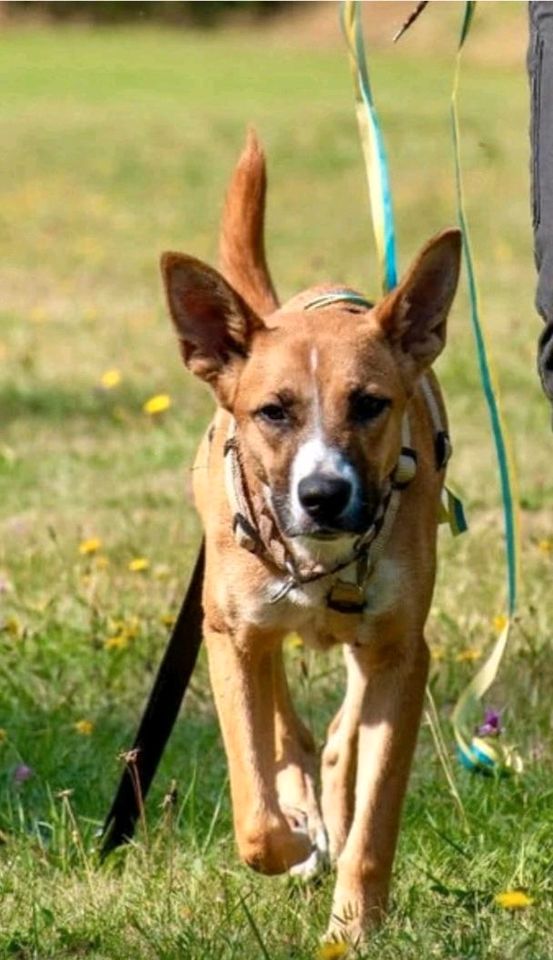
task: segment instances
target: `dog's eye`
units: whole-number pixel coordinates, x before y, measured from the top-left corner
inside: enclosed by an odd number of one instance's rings
[[[356,423],[364,423],[376,419],[384,410],[390,406],[391,401],[387,398],[359,392],[352,395],[350,399],[350,417]]]
[[[288,421],[288,415],[286,409],[282,404],[274,403],[270,403],[262,406],[256,412],[257,416],[261,417],[262,419],[271,423],[284,423]]]

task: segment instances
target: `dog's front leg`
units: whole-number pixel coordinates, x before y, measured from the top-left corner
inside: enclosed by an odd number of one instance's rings
[[[298,827],[293,817],[288,818],[279,807],[276,785],[275,754],[275,707],[273,661],[276,638],[268,638],[253,628],[244,627],[235,636],[206,628],[205,633],[208,652],[210,675],[229,766],[235,831],[240,857],[253,868],[268,874],[284,872],[296,863],[304,861],[310,853],[311,844],[307,833]]]
[[[316,874],[327,862],[327,838],[316,794],[316,772],[317,752],[313,736],[296,712],[288,685],[281,647],[273,654],[273,676],[275,703],[275,744],[277,789],[280,808],[292,820],[296,820],[299,828],[304,829],[310,838],[312,849],[308,859],[291,868],[293,874],[308,879]]]
[[[354,809],[354,792],[357,761],[358,735],[366,687],[365,672],[360,668],[350,646],[344,646],[344,656],[347,672],[347,684],[345,698],[338,712],[329,725],[326,742],[323,750],[321,775],[322,785],[322,795],[321,800],[324,823],[328,834],[330,859],[335,862],[344,847],[350,827]]]
[[[359,940],[367,929],[378,922],[386,910],[393,859],[396,845],[401,809],[419,726],[428,669],[428,651],[423,637],[414,637],[412,642],[388,640],[369,644],[366,648],[352,648],[351,653],[365,679],[365,689],[358,736],[354,815],[346,842],[337,862],[337,880],[332,909],[330,934],[344,939]]]

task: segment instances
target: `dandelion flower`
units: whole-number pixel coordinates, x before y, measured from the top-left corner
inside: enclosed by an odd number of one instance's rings
[[[79,545],[79,553],[82,555],[91,555],[99,551],[102,545],[101,539],[97,537],[93,537],[82,541]]]
[[[120,385],[122,378],[120,371],[117,369],[113,368],[105,371],[100,378],[100,382],[102,387],[107,390],[113,389]]]
[[[143,406],[143,411],[150,416],[155,416],[168,410],[171,405],[171,398],[166,394],[157,394],[148,399]]]
[[[125,649],[129,644],[129,636],[123,632],[105,639],[103,645],[106,650],[118,650]]]
[[[163,625],[170,628],[174,625],[176,619],[174,615],[168,614],[163,614],[160,616],[160,620]]]
[[[330,942],[322,944],[317,955],[317,960],[340,960],[340,958],[345,957],[348,951],[348,944],[343,941],[339,941],[337,942]]]
[[[298,649],[303,647],[303,641],[300,635],[295,632],[291,632],[286,638],[285,642],[288,649]]]
[[[90,720],[86,719],[82,719],[75,722],[74,725],[74,730],[78,733],[83,736],[90,736],[94,729],[94,725]]]
[[[501,892],[495,895],[494,900],[495,904],[503,909],[512,910],[518,910],[527,908],[533,903],[533,899],[521,890],[513,890]]]
[[[465,662],[472,662],[481,659],[481,651],[475,648],[471,648],[469,647],[459,652],[456,657],[456,661],[460,663]]]
[[[136,557],[131,560],[128,565],[129,572],[146,572],[149,568],[149,560],[143,557]]]
[[[0,631],[5,631],[17,640],[23,635],[23,629],[20,622],[16,616],[8,616],[0,625]]]
[[[494,617],[492,622],[494,630],[498,633],[501,633],[506,626],[508,621],[508,619],[505,615],[501,614]]]

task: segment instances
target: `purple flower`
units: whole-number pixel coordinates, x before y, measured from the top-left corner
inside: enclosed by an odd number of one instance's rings
[[[500,735],[502,731],[501,718],[500,712],[495,710],[492,707],[485,710],[484,722],[477,729],[477,734],[482,737],[491,736],[496,736]]]
[[[27,765],[22,763],[17,765],[13,772],[13,779],[16,784],[20,784],[25,782],[33,776],[34,772],[32,768]]]

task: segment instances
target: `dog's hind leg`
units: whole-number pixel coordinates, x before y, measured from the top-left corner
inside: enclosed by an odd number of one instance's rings
[[[292,812],[288,814],[280,808],[275,783],[275,696],[273,676],[274,639],[269,639],[253,629],[246,628],[236,637],[206,627],[205,633],[211,680],[229,766],[235,831],[240,857],[253,868],[268,874],[284,872],[297,863],[305,861],[311,851],[311,840]]]
[[[337,882],[333,901],[330,935],[359,940],[366,929],[379,921],[386,910],[392,865],[396,844],[401,810],[420,721],[428,670],[428,650],[423,639],[415,635],[407,641],[392,638],[389,631],[386,642],[350,649],[361,675],[366,679],[358,736],[354,815],[346,841],[337,861]]]
[[[317,767],[317,753],[313,736],[297,714],[290,695],[281,648],[273,654],[273,677],[275,704],[275,765],[278,799],[281,809],[290,819],[296,816],[299,827],[305,830],[312,844],[311,853],[305,861],[294,866],[290,872],[307,880],[319,872],[327,863],[327,837],[319,807],[316,790]]]

